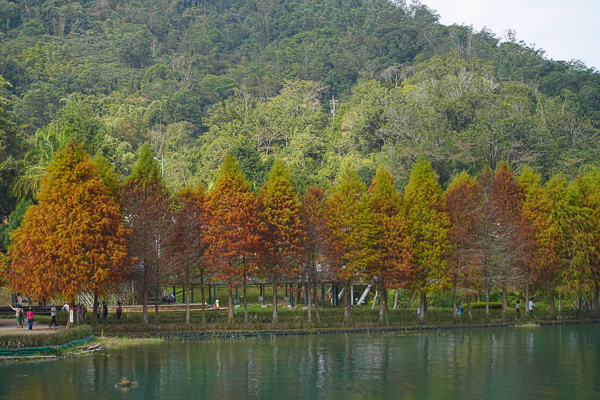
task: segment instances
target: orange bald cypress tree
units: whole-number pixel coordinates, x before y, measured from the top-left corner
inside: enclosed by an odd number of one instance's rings
[[[600,170],[594,169],[581,176],[581,184],[584,195],[584,205],[590,209],[590,230],[593,236],[592,242],[597,244],[590,249],[590,265],[593,272],[594,288],[593,301],[595,310],[600,310]]]
[[[427,291],[440,291],[448,286],[449,280],[447,265],[447,257],[450,247],[448,233],[450,226],[445,203],[435,172],[425,156],[421,155],[412,170],[410,180],[405,190],[405,208],[409,228],[409,233],[413,241],[413,253],[417,271],[411,285],[414,291],[420,293],[421,297],[419,318],[421,323],[427,316]]]
[[[560,198],[562,193],[560,179],[554,176],[546,189],[541,183],[541,175],[526,165],[522,170],[518,180],[524,192],[524,199],[522,211],[523,217],[530,226],[531,231],[532,251],[530,262],[525,266],[526,300],[528,302],[528,288],[532,282],[537,288],[549,293],[551,298],[550,306],[552,313],[554,310],[553,292],[557,284],[556,279],[557,270],[560,266],[560,255],[558,251],[558,247],[561,229],[557,229],[555,216],[562,206]],[[524,312],[528,312],[527,307]]]
[[[454,179],[444,194],[447,212],[450,220],[449,240],[451,245],[449,261],[452,275],[453,295],[453,309],[456,316],[456,289],[459,279],[464,279],[467,299],[467,305],[468,315],[471,316],[471,309],[469,283],[476,271],[476,254],[474,250],[477,239],[477,228],[481,221],[481,189],[476,179],[472,178],[468,173],[463,171]]]
[[[527,223],[523,215],[523,206],[525,199],[524,191],[506,162],[500,162],[495,173],[491,180],[491,189],[489,199],[489,206],[494,239],[497,250],[494,255],[494,263],[497,269],[495,280],[500,284],[502,291],[503,312],[507,312],[507,294],[508,288],[525,281],[527,267],[532,257],[531,225]]]
[[[325,208],[327,217],[326,224],[326,229],[328,241],[328,256],[331,262],[336,278],[344,284],[344,320],[346,325],[350,322],[351,310],[350,287],[354,281],[363,277],[368,273],[368,267],[378,262],[375,246],[377,231],[373,221],[368,202],[366,185],[360,180],[357,172],[350,165],[345,165],[339,175],[335,186],[326,202]]]
[[[103,184],[95,166],[79,144],[72,144],[56,154],[42,182],[37,204],[28,208],[21,226],[11,234],[12,245],[2,265],[2,275],[9,281],[8,286],[14,290],[28,293],[40,299],[47,299],[59,294],[72,304],[80,292],[104,293],[124,279],[131,265],[126,246],[128,231],[122,224],[122,217],[118,206]]]
[[[126,223],[131,230],[128,242],[129,253],[137,259],[137,264],[133,269],[131,274],[136,283],[136,289],[142,294],[143,302],[143,323],[148,323],[148,312],[147,307],[149,294],[155,293],[156,297],[155,310],[155,320],[158,321],[158,308],[160,287],[166,276],[164,257],[161,256],[161,248],[171,222],[171,206],[170,195],[162,179],[160,168],[147,144],[140,148],[138,159],[133,167],[132,174],[126,178],[122,185],[123,210]]]
[[[414,263],[412,263],[412,242],[408,230],[407,221],[403,211],[402,198],[395,188],[390,174],[385,167],[379,167],[369,190],[369,203],[374,225],[377,230],[375,249],[378,255],[378,262],[369,265],[368,274],[376,283],[378,289],[381,293],[380,312],[380,323],[388,323],[388,303],[387,290],[395,287],[406,286],[413,278],[415,274]]]
[[[209,266],[205,258],[206,244],[204,227],[206,218],[204,211],[205,189],[202,183],[195,187],[184,187],[180,191],[175,202],[178,208],[164,244],[164,252],[168,265],[168,270],[175,279],[184,289],[186,293],[186,323],[190,322],[190,292],[199,280],[201,288],[202,305],[205,302],[204,283],[209,275]],[[205,325],[205,308],[202,307],[202,321]]]
[[[258,249],[259,238],[257,230],[258,225],[257,200],[237,161],[232,156],[227,155],[221,167],[213,189],[208,194],[205,202],[206,222],[206,240],[207,248],[206,253],[207,261],[211,263],[216,278],[224,280],[228,287],[228,306],[229,320],[233,322],[233,303],[232,290],[235,284],[242,282],[245,291],[247,281],[253,276],[255,268],[255,254]],[[244,292],[245,319],[247,319],[246,296]]]
[[[597,187],[580,175],[572,183],[568,184],[566,178],[559,175],[551,179],[547,186],[548,192],[554,203],[554,209],[552,217],[552,224],[556,234],[556,251],[560,258],[560,265],[557,269],[556,288],[559,293],[568,294],[576,294],[579,301],[586,297],[590,300],[598,284],[595,266],[598,258],[597,247],[600,239],[598,217],[599,209]]]
[[[273,285],[273,324],[277,323],[278,314],[277,305],[277,286],[281,280],[299,273],[298,267],[300,262],[304,233],[303,225],[301,219],[301,204],[295,191],[290,174],[282,160],[276,160],[269,174],[268,179],[261,191],[259,198],[259,213],[260,217],[259,230],[261,237],[261,259],[260,268],[262,273]]]
[[[303,251],[305,272],[308,278],[308,292],[310,296],[312,286],[316,317],[318,323],[320,323],[319,308],[317,300],[317,283],[329,274],[326,265],[326,252],[327,250],[325,232],[325,225],[326,219],[324,211],[325,200],[326,198],[325,194],[319,187],[311,186],[307,190],[302,200],[302,219],[305,231],[304,236]],[[308,307],[308,325],[311,326],[311,303],[309,296]]]

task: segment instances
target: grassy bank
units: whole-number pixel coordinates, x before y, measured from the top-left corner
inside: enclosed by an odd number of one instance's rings
[[[190,324],[185,323],[185,312],[170,312],[160,313],[157,322],[154,313],[149,313],[149,325],[142,324],[142,313],[124,313],[122,320],[117,320],[114,314],[110,314],[105,326],[103,321],[92,320],[88,314],[85,323],[91,325],[95,333],[107,335],[142,332],[172,332],[214,330],[297,330],[309,328],[307,321],[307,311],[281,309],[276,327],[272,322],[272,308],[249,307],[248,323],[244,325],[244,315],[241,309],[235,309],[233,322],[228,321],[226,310],[206,313],[206,325],[202,324],[201,312],[197,311],[191,313]],[[453,316],[452,309],[430,309],[428,318],[425,324],[430,326],[453,325],[469,325],[492,324],[529,321],[531,318],[522,313],[519,318],[513,310],[503,314],[500,310],[491,310],[489,314],[482,310],[473,310],[470,318],[466,313],[459,318]],[[535,319],[539,321],[568,321],[597,319],[600,314],[594,311],[563,310],[560,316],[547,310],[536,310]],[[374,328],[381,327],[378,311],[366,306],[353,308],[349,328]],[[316,315],[313,309],[311,328],[322,328],[327,329],[344,327],[342,308],[320,310],[320,323],[316,319]],[[388,326],[397,327],[406,327],[418,325],[416,309],[390,309]]]
[[[38,334],[34,335],[29,333],[4,335],[0,336],[0,349],[15,349],[51,346],[58,346],[66,344],[76,340],[80,340],[89,337],[92,333],[92,326],[88,325],[82,325],[71,329],[58,331],[50,333]]]
[[[104,348],[108,350],[128,348],[155,343],[153,344],[159,344],[165,341],[164,339],[154,338],[146,338],[142,339],[138,338],[120,337],[116,337],[102,337],[96,338],[98,343],[100,343]]]

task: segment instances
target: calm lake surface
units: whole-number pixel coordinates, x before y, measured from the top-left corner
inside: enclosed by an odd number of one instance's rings
[[[49,362],[0,366],[0,399],[170,399],[319,399],[587,399],[600,398],[600,324],[585,324],[548,327],[517,327],[455,330],[408,334],[364,334],[321,335],[263,339],[198,341],[136,347],[87,358],[75,358]],[[140,382],[139,388],[117,389],[112,386],[123,377]]]

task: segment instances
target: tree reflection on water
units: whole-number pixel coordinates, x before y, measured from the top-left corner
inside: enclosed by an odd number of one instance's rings
[[[352,399],[371,398],[505,398],[509,393],[512,398],[592,398],[599,388],[595,378],[600,375],[599,324],[546,327],[531,326],[508,328],[454,330],[404,334],[372,334],[316,335],[280,338],[218,340],[150,345],[114,351],[106,355],[44,363],[5,365],[0,368],[0,398],[91,399],[127,398],[131,399],[228,398],[347,398]],[[112,386],[123,377],[139,382],[140,386],[127,392],[119,391]]]

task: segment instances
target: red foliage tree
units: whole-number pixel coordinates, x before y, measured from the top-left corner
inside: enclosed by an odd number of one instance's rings
[[[307,276],[307,292],[310,297],[312,287],[312,291],[314,302],[317,321],[320,324],[319,308],[317,300],[317,284],[329,275],[328,265],[326,257],[327,247],[326,242],[325,229],[326,217],[324,211],[324,207],[326,198],[325,194],[319,187],[311,186],[307,190],[302,200],[302,206],[301,213],[305,231],[304,236],[304,241],[302,246],[304,250],[304,272]],[[311,302],[309,296],[308,303],[308,325],[311,326]]]
[[[449,260],[453,277],[453,309],[456,316],[456,290],[459,278],[464,279],[467,301],[468,315],[471,315],[471,307],[469,282],[476,273],[477,258],[474,250],[477,239],[477,231],[481,218],[481,191],[478,182],[465,172],[461,172],[452,182],[445,193],[446,208],[451,224],[449,235],[451,247]]]
[[[229,320],[233,322],[233,303],[232,290],[234,285],[241,280],[244,290],[244,302],[245,320],[247,320],[246,283],[254,274],[255,264],[255,256],[259,242],[258,227],[257,200],[242,172],[238,163],[232,156],[226,155],[213,189],[208,194],[205,202],[206,224],[206,241],[207,247],[206,254],[207,260],[212,265],[215,277],[224,280],[228,287],[228,310]]]
[[[132,173],[124,182],[122,186],[123,210],[126,223],[132,232],[128,244],[130,254],[137,258],[137,262],[132,271],[132,275],[136,282],[137,288],[142,292],[143,302],[143,323],[148,323],[147,307],[149,294],[152,292],[156,294],[155,317],[158,321],[158,307],[160,295],[160,288],[165,280],[165,263],[161,254],[164,241],[171,223],[171,204],[169,193],[162,179],[160,168],[148,146],[144,145],[140,150],[139,158],[133,168]]]
[[[205,302],[204,283],[209,276],[210,269],[205,257],[206,248],[205,231],[205,222],[206,218],[204,209],[205,187],[200,183],[196,188],[186,187],[182,188],[178,194],[176,201],[177,211],[174,216],[174,222],[165,240],[165,256],[169,267],[169,271],[174,280],[181,285],[186,293],[186,322],[189,323],[190,313],[189,314],[190,292],[199,281],[201,289],[201,297],[203,306]],[[204,306],[202,312],[202,323],[206,323]]]
[[[500,162],[495,174],[491,179],[491,188],[488,199],[487,210],[489,229],[494,246],[492,256],[488,259],[492,264],[495,275],[495,281],[500,284],[502,291],[503,312],[507,312],[507,291],[509,287],[526,282],[526,267],[531,258],[531,231],[522,214],[522,209],[525,197],[522,187],[517,181],[512,171],[506,162]]]

